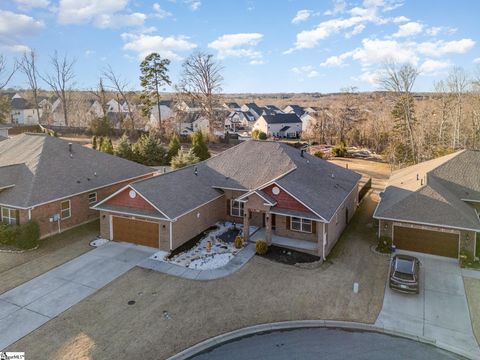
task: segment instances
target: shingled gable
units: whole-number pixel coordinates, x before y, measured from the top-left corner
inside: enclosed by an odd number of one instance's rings
[[[235,189],[246,193],[257,190],[276,182],[301,204],[318,218],[330,219],[349,194],[356,188],[360,175],[307,154],[302,155],[300,151],[284,143],[264,141],[248,141],[235,146],[212,158],[197,164],[148,179],[135,182],[129,185],[140,193],[153,205],[170,219],[175,219],[204,204],[223,196],[223,189]],[[105,210],[101,204],[95,207],[99,210]]]

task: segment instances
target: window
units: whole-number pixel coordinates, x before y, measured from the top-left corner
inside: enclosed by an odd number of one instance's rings
[[[61,202],[61,219],[67,219],[71,217],[71,205],[70,200],[66,200],[66,201]]]
[[[1,210],[1,220],[6,223],[9,224],[14,225],[18,224],[17,220],[18,210],[9,208],[2,207]]]
[[[88,194],[88,200],[90,205],[96,203],[97,201],[97,193],[95,192]]]
[[[244,216],[244,203],[239,201],[232,201],[231,204],[231,216],[242,217]]]
[[[312,233],[312,221],[307,219],[295,217],[291,217],[290,228],[294,231],[304,232],[308,233]]]

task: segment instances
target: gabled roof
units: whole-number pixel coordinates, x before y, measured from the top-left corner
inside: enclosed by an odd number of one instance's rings
[[[0,191],[0,203],[14,207],[26,208],[91,190],[154,172],[153,169],[142,165],[72,143],[72,154],[69,150],[69,143],[58,138],[41,134],[22,134],[1,142],[0,143],[0,186],[16,185],[7,189]]]
[[[300,151],[284,143],[252,140],[244,142],[200,163],[148,179],[135,182],[130,185],[171,220],[223,195],[222,189],[234,189],[247,191],[259,190],[266,185],[273,182],[278,184],[325,219],[329,220],[348,195],[356,187],[361,175],[305,153],[302,158]]]
[[[383,193],[374,215],[375,218],[419,223],[454,228],[480,230],[480,221],[473,207],[462,200],[480,201],[480,151],[467,151],[458,152],[402,169],[393,173]]]
[[[12,110],[17,110],[34,109],[35,107],[34,105],[29,102],[25,99],[20,97],[13,97],[11,101],[10,106]]]
[[[240,105],[238,103],[234,102],[226,102],[225,105],[227,107],[230,109],[239,109],[240,107]]]
[[[292,112],[299,116],[301,116],[305,111],[305,109],[298,105],[293,104],[286,106],[283,111],[288,112]],[[290,108],[290,110],[287,109]]]
[[[264,115],[262,116],[264,120],[265,120],[267,124],[284,124],[299,123],[303,122],[301,120],[296,114],[292,113],[285,114],[283,113],[276,113],[278,114],[268,115]]]

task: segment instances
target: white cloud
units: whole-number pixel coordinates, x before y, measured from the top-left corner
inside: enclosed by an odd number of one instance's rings
[[[189,7],[192,11],[197,11],[199,9],[201,5],[201,1],[195,0],[185,0],[185,2]]]
[[[430,36],[436,36],[442,33],[444,33],[450,35],[454,34],[457,30],[456,28],[444,27],[434,26],[427,29],[426,28],[426,33]]]
[[[312,14],[312,12],[313,11],[304,9],[305,10],[299,10],[296,14],[296,15],[292,20],[291,22],[294,24],[297,24],[301,22],[306,21]]]
[[[430,74],[434,75],[438,73],[439,71],[444,70],[452,66],[452,63],[449,61],[441,61],[429,59],[428,59],[423,62],[419,68],[419,71],[424,74]]]
[[[153,5],[153,9],[155,12],[154,16],[161,19],[172,16],[172,13],[169,12],[161,8],[160,4],[158,3],[154,3]]]
[[[41,21],[36,20],[32,17],[22,14],[15,13],[10,11],[0,10],[0,38],[15,38],[24,34],[33,34],[44,28],[45,24]]]
[[[475,58],[473,61],[473,63],[478,64],[480,64],[480,56],[479,58]]]
[[[208,44],[208,47],[218,51],[218,57],[221,59],[229,57],[245,57],[254,60],[258,60],[262,58],[262,53],[254,48],[263,38],[263,34],[257,33],[239,33],[237,34],[225,34]]]
[[[345,38],[350,38],[355,35],[357,35],[363,32],[363,30],[367,27],[363,24],[358,24],[360,25],[355,26],[351,32],[347,32],[345,35]]]
[[[423,24],[416,22],[409,22],[407,23],[399,26],[399,27],[398,31],[392,36],[396,37],[408,37],[416,35],[422,32],[423,30]]]
[[[350,57],[352,56],[352,52],[347,52],[337,56],[331,56],[321,63],[320,66],[325,67],[340,67],[345,65],[345,60]]]
[[[181,36],[173,36],[163,37],[159,35],[152,35],[129,33],[125,33],[121,35],[125,43],[123,47],[124,50],[132,51],[138,54],[139,58],[143,58],[151,52],[157,52],[163,57],[173,60],[178,60],[182,58],[178,53],[189,51],[197,47],[197,45],[190,41],[189,37],[180,35]]]
[[[319,75],[318,71],[314,69],[314,67],[310,65],[305,65],[307,66],[295,67],[294,67],[290,70],[294,73],[299,75],[308,77],[309,78],[313,78],[318,76]]]
[[[137,12],[133,13],[129,13],[126,8],[129,0],[60,0],[58,10],[58,21],[62,24],[77,24],[92,23],[96,26],[102,28],[114,28],[128,26],[139,26],[143,25],[147,15]]]
[[[392,19],[393,23],[397,23],[408,22],[410,19],[404,16],[397,16],[399,17],[395,17]]]
[[[328,10],[324,12],[324,15],[333,16],[331,15],[336,15],[345,11],[347,5],[345,0],[334,0],[334,7],[332,10]]]
[[[255,59],[253,60],[252,60],[248,63],[251,65],[261,65],[265,64],[265,61],[263,60],[259,60]]]
[[[394,40],[362,39],[362,48],[358,48],[348,53],[352,58],[361,62],[363,66],[367,66],[377,64],[381,64],[392,60],[401,63],[410,63],[414,65],[418,64],[419,59],[415,48],[414,43],[401,43]]]
[[[47,0],[15,0],[15,4],[16,2],[20,9],[42,8],[44,8],[49,6],[51,1]]]
[[[86,51],[85,49],[85,56],[88,57],[96,53],[94,50],[87,49]]]
[[[463,39],[459,40],[447,41],[441,40],[434,42],[422,42],[417,45],[418,52],[426,56],[439,57],[449,54],[462,54],[466,52],[471,49],[475,45],[475,41],[471,39]]]

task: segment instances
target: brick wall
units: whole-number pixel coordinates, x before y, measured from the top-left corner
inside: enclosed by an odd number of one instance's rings
[[[275,227],[274,234],[280,236],[309,241],[316,242],[318,241],[317,236],[317,232],[322,230],[322,225],[317,223],[314,221],[312,221],[312,225],[313,229],[312,233],[305,233],[291,230],[288,224],[286,216],[279,215],[275,215],[275,222],[276,226]],[[316,223],[314,226],[313,223]]]
[[[224,220],[232,222],[240,223],[244,223],[242,217],[238,217],[232,216],[230,214],[230,202],[234,199],[240,196],[246,192],[240,191],[228,190],[224,190],[224,203],[222,209],[224,209]]]

